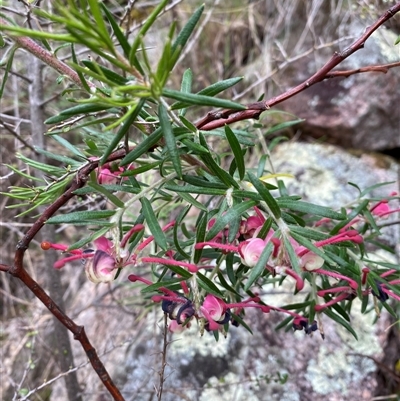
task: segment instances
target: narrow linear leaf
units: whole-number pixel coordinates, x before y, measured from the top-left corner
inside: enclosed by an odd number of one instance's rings
[[[67,149],[72,153],[80,158],[82,158],[86,160],[86,157],[77,147],[73,145],[68,141],[64,138],[57,135],[53,135],[52,137],[59,143]]]
[[[198,283],[200,287],[202,287],[207,293],[212,294],[218,297],[223,298],[223,295],[215,284],[207,277],[201,273],[197,271],[196,278]]]
[[[291,210],[309,214],[317,216],[326,217],[337,220],[343,220],[347,218],[344,214],[336,212],[329,208],[301,201],[277,200],[278,205],[282,208],[287,208]]]
[[[208,217],[207,210],[202,215],[202,217],[200,221],[196,226],[197,226],[196,235],[196,243],[204,242],[206,233]],[[194,255],[193,259],[194,263],[198,263],[200,261],[202,253],[203,253],[203,249],[196,249],[194,253]]]
[[[125,36],[121,30],[118,24],[115,20],[113,16],[107,8],[103,2],[101,2],[100,5],[103,9],[116,37],[124,52],[125,57],[129,57],[130,52],[131,48]]]
[[[271,255],[273,250],[273,246],[272,242],[268,242],[268,243],[260,255],[259,259],[256,264],[251,270],[246,283],[244,287],[244,291],[248,291],[254,283],[255,282],[257,281],[259,277],[261,277],[265,270],[268,261]],[[279,233],[277,231],[275,234]]]
[[[76,71],[84,89],[88,92],[90,93],[90,88],[83,74],[80,70],[76,70]],[[71,49],[72,59],[73,63],[78,64],[78,63],[75,51],[74,45],[75,44],[71,43]]]
[[[174,135],[168,113],[164,105],[161,102],[158,109],[161,128],[163,130],[163,134],[173,165],[178,177],[181,178],[182,176],[182,170],[181,165],[178,148],[177,147],[175,135]]]
[[[292,268],[296,273],[301,275],[301,269],[299,263],[299,259],[295,252],[293,247],[289,240],[286,236],[282,235],[285,248],[286,251],[289,257],[290,263]]]
[[[200,210],[207,211],[207,209],[203,204],[198,201],[192,196],[191,197],[190,193],[181,192],[180,191],[179,196],[187,202],[195,207]]]
[[[187,93],[183,93],[179,91],[164,88],[162,91],[162,95],[166,97],[186,103],[192,105],[205,106],[209,106],[213,107],[234,109],[241,110],[245,110],[247,107],[240,104],[229,100],[220,99],[202,95]]]
[[[54,216],[46,221],[47,224],[60,224],[76,222],[84,221],[88,221],[108,218],[114,215],[116,211],[77,211],[79,212],[74,212],[66,214]]]
[[[165,235],[161,228],[155,215],[150,201],[146,198],[141,198],[142,208],[142,212],[144,215],[150,231],[153,236],[155,241],[163,250],[167,250],[167,243]]]
[[[13,61],[14,56],[17,49],[17,47],[13,47],[9,54],[8,59],[5,70],[0,89],[0,99],[2,98],[4,90],[7,80],[9,72],[11,69]]]
[[[105,226],[107,227],[103,227],[97,231],[88,236],[83,238],[72,245],[68,248],[68,251],[73,251],[71,250],[79,249],[83,247],[87,244],[94,241],[95,240],[104,235],[110,230],[109,226]]]
[[[171,279],[163,281],[161,281],[145,287],[145,288],[141,289],[141,293],[145,294],[147,293],[151,293],[156,291],[161,287],[165,287],[172,290],[177,290],[180,288],[179,283],[185,280],[187,280],[186,279],[182,277],[182,278]]]
[[[250,181],[254,187],[268,206],[275,217],[275,218],[279,219],[281,216],[281,211],[277,202],[266,187],[265,186],[262,181],[253,175],[252,173],[248,172],[248,176],[250,180]]]
[[[167,190],[169,190],[175,192],[184,192],[197,194],[214,195],[225,195],[226,191],[226,189],[209,188],[205,188],[189,185],[181,186],[172,184],[168,184],[163,187]]]
[[[114,50],[114,46],[110,37],[107,30],[106,25],[104,21],[103,15],[102,15],[98,0],[88,0],[88,1],[92,16],[94,17],[96,24],[97,30],[99,34],[108,46],[108,50]]]
[[[82,64],[84,65],[92,71],[98,74],[103,74],[108,80],[113,82],[118,85],[122,86],[127,84],[128,81],[129,83],[129,78],[126,78],[109,69],[90,60],[81,60]]]
[[[44,122],[46,124],[53,124],[61,122],[73,116],[77,115],[86,114],[90,113],[97,112],[113,108],[113,107],[107,104],[100,104],[84,104],[72,107],[68,109],[64,110],[56,116],[51,117]]]
[[[328,263],[332,265],[336,264],[324,251],[317,247],[310,241],[306,238],[292,231],[291,230],[290,235],[290,236],[300,244],[316,254],[322,258]]]
[[[136,53],[141,43],[143,38],[155,21],[157,17],[168,3],[170,0],[162,0],[154,9],[149,16],[135,37],[135,39],[131,47],[129,55],[129,62],[135,65],[137,62]]]
[[[129,164],[141,156],[145,153],[152,147],[156,145],[158,141],[162,138],[163,133],[161,127],[159,127],[150,135],[138,145],[121,160],[120,166],[124,166]]]
[[[172,53],[179,49],[177,48],[183,49],[199,20],[201,16],[204,9],[204,4],[197,9],[196,10],[189,19],[178,35],[172,46]]]
[[[75,166],[80,165],[78,161],[66,156],[64,156],[60,154],[55,154],[51,152],[41,149],[35,147],[35,150],[39,153],[46,156],[46,157],[51,159],[56,160],[67,165]],[[47,168],[48,170],[48,165]]]
[[[184,175],[183,175],[182,179],[189,184],[200,187],[212,188],[221,189],[225,191],[228,187],[225,184],[217,182],[213,182],[209,181],[204,178],[198,176]]]
[[[222,230],[235,219],[239,218],[244,213],[252,207],[256,206],[257,202],[250,200],[238,204],[229,209],[225,214],[216,220],[216,221],[209,231],[206,236],[206,241],[210,241]]]
[[[264,135],[269,135],[278,131],[281,130],[288,128],[292,126],[300,123],[306,121],[303,119],[298,119],[281,123],[280,123],[268,129]]]
[[[116,206],[120,208],[124,208],[124,202],[122,201],[108,190],[104,187],[96,182],[90,181],[89,180],[88,185],[103,195],[111,202]]]
[[[143,98],[139,100],[137,105],[130,108],[127,113],[128,115],[123,124],[113,138],[110,144],[105,151],[100,161],[100,165],[103,165],[107,160],[109,156],[119,143],[125,135],[138,116],[147,99]]]
[[[358,339],[358,337],[356,333],[349,323],[344,319],[336,314],[331,310],[328,308],[327,308],[323,310],[323,314],[324,313],[333,320],[340,324],[341,325],[345,328],[354,336],[357,341]]]
[[[245,164],[243,154],[239,142],[236,137],[231,128],[227,125],[225,125],[225,133],[228,141],[231,147],[235,159],[238,172],[240,180],[243,180],[245,173],[246,169],[245,168]]]
[[[236,78],[231,78],[217,82],[203,89],[196,93],[196,95],[212,96],[210,97],[212,97],[233,86],[235,85],[243,79],[243,77],[234,77]],[[171,107],[171,109],[179,109],[188,105],[184,102],[175,102]],[[184,92],[182,89],[181,92]]]

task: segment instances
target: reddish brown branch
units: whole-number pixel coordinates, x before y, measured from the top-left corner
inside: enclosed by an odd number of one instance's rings
[[[366,40],[384,23],[400,11],[400,1],[388,10],[373,24],[365,30],[364,34],[347,48],[340,53],[335,52],[331,58],[324,66],[308,79],[295,87],[282,94],[265,101],[258,102],[247,105],[247,109],[239,112],[235,110],[228,109],[214,112],[209,112],[206,116],[196,123],[197,128],[204,130],[210,130],[224,126],[224,125],[248,119],[258,119],[261,113],[275,105],[280,103],[296,95],[313,85],[326,79],[336,76],[347,76],[338,72],[331,72],[331,70],[352,54],[364,47]],[[363,67],[365,71],[359,71],[353,70],[355,73],[368,71],[368,67]]]
[[[98,161],[91,161],[77,173],[76,178],[66,192],[45,210],[44,212],[28,231],[22,240],[18,243],[13,266],[7,266],[0,263],[0,271],[4,271],[9,273],[23,282],[33,293],[49,310],[66,328],[74,334],[74,338],[80,342],[88,357],[94,369],[115,401],[124,401],[123,396],[115,385],[98,356],[96,351],[87,337],[83,326],[79,326],[60,309],[38,283],[28,274],[23,265],[24,254],[30,243],[49,218],[62,206],[74,196],[74,192],[85,185],[91,172],[98,167]],[[112,161],[120,159],[126,155],[125,149],[121,149],[113,153],[107,160]]]
[[[386,74],[391,68],[399,67],[400,66],[400,62],[393,62],[395,63],[390,63],[381,65],[377,65],[362,67],[356,69],[340,71],[333,71],[329,73],[325,76],[325,79],[333,78],[338,77],[344,77],[346,78],[352,75],[360,73],[369,72],[378,72]]]

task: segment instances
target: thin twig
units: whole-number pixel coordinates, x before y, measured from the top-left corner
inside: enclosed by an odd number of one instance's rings
[[[164,382],[165,368],[167,364],[166,359],[168,342],[167,340],[168,324],[167,317],[167,313],[164,313],[164,317],[163,336],[163,348],[162,355],[161,368],[159,373],[160,377],[160,382],[158,390],[158,401],[162,401],[162,395]]]
[[[400,2],[398,2],[384,13],[377,21],[367,28],[363,34],[347,48],[341,52],[335,52],[325,65],[314,74],[302,83],[280,95],[274,97],[266,101],[262,101],[248,104],[246,110],[240,111],[229,109],[210,112],[204,117],[196,123],[197,128],[204,130],[210,130],[234,123],[248,119],[258,119],[261,113],[278,104],[292,97],[314,85],[326,79],[328,74],[331,73],[332,69],[338,65],[355,52],[363,48],[366,41],[378,28],[400,11]]]

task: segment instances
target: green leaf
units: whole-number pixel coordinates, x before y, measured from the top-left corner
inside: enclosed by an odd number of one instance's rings
[[[296,120],[284,122],[279,124],[275,125],[268,129],[264,135],[269,135],[276,132],[281,130],[286,129],[292,126],[300,123],[306,121],[303,119],[296,119]]]
[[[162,162],[160,161],[155,161],[157,162],[147,163],[139,167],[133,168],[135,169],[130,169],[122,173],[120,176],[125,177],[137,175],[155,168],[159,166]]]
[[[163,132],[164,139],[172,161],[172,163],[179,179],[182,177],[182,171],[179,152],[177,147],[176,140],[175,136],[172,130],[172,126],[169,117],[168,113],[164,105],[160,103],[158,110],[161,128]]]
[[[179,118],[183,124],[184,124],[187,129],[193,133],[197,133],[198,130],[197,129],[195,125],[188,120],[182,115],[180,115]]]
[[[245,110],[247,107],[233,101],[216,98],[211,97],[202,95],[187,93],[183,93],[179,91],[164,88],[162,91],[162,95],[168,98],[180,101],[186,104],[201,106],[209,106],[213,107],[233,109],[240,110]]]
[[[154,213],[151,202],[146,198],[141,198],[142,208],[142,212],[144,215],[150,231],[153,236],[155,241],[163,250],[167,250],[167,243],[165,235],[162,230]]]
[[[326,254],[324,251],[317,247],[310,241],[304,237],[303,236],[291,231],[290,236],[300,244],[316,254],[322,258],[328,263],[335,266],[335,262],[328,256]]]
[[[130,52],[131,48],[125,36],[121,30],[118,24],[115,20],[113,16],[107,8],[103,2],[101,2],[100,5],[103,9],[116,37],[124,52],[125,57],[129,57]]]
[[[88,92],[90,93],[90,88],[83,74],[80,70],[76,70],[76,71],[84,89]],[[71,43],[71,49],[72,59],[73,63],[78,64],[78,63],[75,51],[74,45],[75,44]]]
[[[227,125],[225,125],[225,134],[232,150],[235,160],[240,180],[243,180],[245,173],[246,169],[245,168],[245,164],[243,154],[239,142],[236,137],[231,128]]]
[[[97,103],[95,104],[84,104],[72,107],[68,109],[64,110],[56,116],[51,117],[44,122],[46,124],[55,124],[63,121],[73,116],[78,115],[92,113],[101,111],[113,108],[113,107],[107,104],[101,104]]]
[[[53,135],[52,137],[59,143],[73,154],[78,157],[86,160],[87,159],[85,155],[75,146],[65,139],[57,135]]]
[[[74,167],[78,167],[80,163],[78,161],[66,156],[64,156],[60,154],[55,154],[51,152],[42,149],[36,148],[34,149],[40,154],[44,155],[48,158],[51,159],[56,160],[67,165],[70,165]],[[47,166],[46,171],[48,168]]]
[[[315,216],[327,217],[336,220],[343,220],[347,218],[344,214],[336,212],[329,208],[301,201],[281,200],[277,199],[277,202],[280,208],[287,208],[291,210],[309,214]]]
[[[73,224],[81,222],[90,222],[93,220],[109,218],[115,214],[115,211],[77,211],[79,212],[74,212],[66,214],[54,216],[46,221],[47,224],[64,224],[66,223]]]
[[[129,62],[134,65],[137,64],[136,52],[141,44],[143,38],[147,32],[154,23],[156,21],[157,17],[168,3],[170,0],[162,0],[154,9],[145,22],[139,31],[136,35],[131,47],[129,55]]]
[[[250,181],[262,198],[264,200],[275,217],[275,218],[279,219],[281,216],[281,211],[276,200],[275,199],[271,194],[262,181],[253,175],[252,173],[248,172],[248,176],[250,180]]]
[[[94,17],[96,24],[97,30],[99,34],[107,45],[108,45],[108,50],[113,51],[114,51],[114,46],[110,37],[107,30],[101,10],[99,6],[99,1],[97,0],[86,0],[88,1],[92,16]]]
[[[16,51],[18,47],[13,47],[10,52],[6,66],[0,89],[0,99],[2,98],[4,90],[7,80],[9,72],[11,69],[13,61],[14,56]]]
[[[196,278],[198,283],[200,287],[204,289],[208,294],[212,294],[218,297],[223,298],[223,295],[215,284],[207,277],[201,273],[197,271]]]
[[[111,142],[105,151],[99,163],[102,166],[107,160],[109,156],[119,143],[122,139],[127,133],[129,129],[134,122],[138,116],[144,105],[146,101],[143,97],[139,101],[137,105],[133,106],[128,110],[127,114],[127,118],[125,119],[123,124],[113,138]]]
[[[111,227],[107,226],[96,231],[87,237],[85,237],[75,243],[68,248],[68,251],[70,251],[81,248],[87,244],[104,235],[108,232],[109,232],[110,228]]]
[[[193,74],[191,69],[190,68],[186,70],[185,71],[182,78],[181,87],[181,92],[184,93],[191,93],[192,89]],[[179,113],[180,118],[184,118],[183,117],[186,113],[187,109],[186,108],[182,108]],[[189,128],[193,133],[197,131],[196,127],[191,123],[189,124],[193,126],[195,130],[193,131],[193,130]],[[185,122],[188,120],[184,119],[185,121],[181,121],[188,127]]]
[[[229,187],[233,186],[238,189],[241,187],[239,185],[233,177],[219,166],[214,160],[211,154],[201,154],[200,157],[206,165],[214,174],[216,176],[225,184]],[[200,132],[199,135],[200,143],[203,147],[208,148],[208,147],[203,135]]]
[[[208,215],[206,209],[205,213],[202,213],[202,216],[198,224],[196,224],[197,229],[196,230],[196,243],[199,243],[204,242],[206,234],[207,226]],[[194,252],[193,260],[196,264],[200,261],[203,250],[204,249],[196,249]]]
[[[209,86],[203,89],[196,93],[196,95],[210,96],[213,97],[218,94],[227,89],[235,85],[243,79],[243,77],[236,77],[220,81]],[[182,108],[188,105],[183,101],[174,103],[171,107],[172,110]],[[181,88],[181,92],[189,93],[191,91],[183,91]]]
[[[299,257],[297,256],[295,251],[293,247],[288,238],[284,235],[283,236],[283,240],[286,252],[287,252],[290,261],[291,267],[297,274],[301,275],[301,269],[299,263]]]
[[[190,193],[181,192],[177,195],[193,206],[200,210],[207,211],[207,208],[201,203],[191,196]]]
[[[116,196],[109,191],[104,187],[96,182],[90,181],[87,184],[98,192],[102,194],[117,207],[122,208],[125,206],[123,201],[122,201]]]
[[[358,339],[358,337],[356,333],[349,323],[344,319],[336,314],[331,310],[329,308],[325,308],[323,311],[323,313],[324,313],[333,320],[340,324],[345,328],[354,336],[357,341]]]
[[[135,160],[140,157],[145,153],[151,148],[156,145],[163,135],[162,127],[159,127],[150,135],[138,145],[121,160],[120,166],[124,166],[130,164]]]
[[[255,266],[251,269],[246,283],[244,287],[244,291],[248,291],[257,279],[262,276],[265,271],[266,266],[271,255],[273,250],[273,246],[272,242],[268,242],[266,246],[263,250]],[[276,236],[279,230],[275,232],[274,237]]]
[[[206,236],[206,241],[210,241],[222,230],[235,219],[239,218],[240,216],[252,207],[256,206],[257,202],[250,200],[238,204],[229,209],[226,213],[217,219],[214,224],[209,231]]]
[[[193,77],[193,75],[192,71],[189,67],[184,73],[182,78],[181,87],[181,92],[184,93],[191,93]]]
[[[191,185],[187,185],[181,186],[172,184],[168,184],[163,187],[167,190],[175,192],[183,192],[199,194],[212,195],[225,195],[226,193],[226,189],[209,188],[203,187],[204,188]]]
[[[187,182],[189,184],[200,187],[221,189],[221,190],[225,191],[229,188],[225,184],[218,182],[213,182],[199,176],[183,175],[182,177],[183,181]]]
[[[100,75],[102,75],[110,81],[118,85],[122,86],[127,84],[130,80],[131,79],[126,78],[115,72],[90,60],[81,60],[82,64],[84,65],[92,71]]]
[[[186,280],[186,279],[182,277],[180,278],[171,279],[167,280],[158,282],[151,285],[147,286],[141,290],[141,293],[145,294],[147,293],[151,293],[157,291],[160,287],[164,287],[168,288],[172,290],[182,288],[179,286],[175,286],[177,287],[176,289],[174,285]]]
[[[186,44],[188,40],[199,20],[201,16],[204,9],[204,4],[203,4],[195,11],[178,35],[172,46],[172,53],[175,53],[176,50],[180,51]]]

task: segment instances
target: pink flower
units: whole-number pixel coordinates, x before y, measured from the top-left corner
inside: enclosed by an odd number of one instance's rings
[[[251,238],[240,243],[238,249],[243,264],[249,267],[254,267],[257,263],[262,252],[267,244],[267,240],[264,240],[260,238]]]
[[[85,266],[85,272],[88,279],[94,283],[106,282],[110,282],[114,280],[117,270],[116,262],[115,258],[108,253],[99,249],[95,251],[93,258],[87,260]]]
[[[318,269],[322,267],[324,263],[324,261],[321,257],[310,251],[304,255],[300,258],[300,267],[308,271],[312,271]]]
[[[210,294],[209,294],[204,298],[203,304],[200,308],[200,311],[204,318],[206,318],[208,322],[208,327],[210,331],[218,330],[220,325],[228,322],[230,318],[230,311],[224,301]]]
[[[246,220],[242,221],[240,227],[239,231],[246,239],[254,236],[255,232],[261,228],[265,220],[264,218],[264,220],[259,216],[251,216],[246,219]]]

